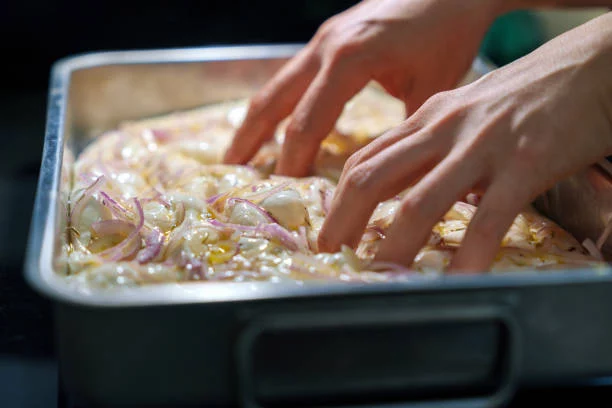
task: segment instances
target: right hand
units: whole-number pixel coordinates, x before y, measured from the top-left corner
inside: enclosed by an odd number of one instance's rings
[[[322,25],[312,40],[292,59],[253,97],[246,117],[225,157],[225,162],[231,164],[244,164],[254,156],[265,141],[269,140],[280,121],[291,115],[276,173],[296,177],[307,175],[319,149],[320,142],[329,134],[343,110],[344,104],[371,80],[377,81],[392,95],[404,101],[408,115],[415,111],[433,94],[456,86],[471,65],[484,35],[496,16],[503,11],[499,6],[504,3],[496,0],[367,0],[328,20]]]
[[[410,267],[419,251],[431,237],[432,230],[458,199],[472,192],[483,195],[448,270],[471,272],[482,272],[490,268],[509,229],[518,214],[535,198],[561,180],[612,154],[612,80],[610,76],[612,61],[612,13],[608,13],[553,39],[528,55],[492,72],[471,84],[433,96],[406,121],[354,154],[346,163],[330,208],[318,237],[318,251],[336,253],[344,244],[356,248],[377,204],[404,192],[390,225],[376,253],[376,260],[401,264]]]

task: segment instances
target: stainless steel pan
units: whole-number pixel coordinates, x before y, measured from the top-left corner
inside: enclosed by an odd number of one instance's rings
[[[534,271],[478,276],[448,276],[440,279],[382,285],[243,283],[197,283],[162,285],[112,291],[78,290],[68,286],[56,272],[55,256],[64,235],[64,205],[71,178],[70,162],[85,144],[119,122],[251,95],[300,46],[284,45],[102,53],[79,56],[59,61],[53,68],[49,94],[48,117],[39,183],[32,221],[26,267],[27,279],[34,288],[54,301],[58,352],[63,384],[73,401],[88,406],[246,406],[355,405],[382,406],[395,403],[447,406],[495,406],[506,400],[518,384],[595,378],[612,373],[612,327],[608,313],[612,305],[612,276],[609,270],[579,270],[538,273]],[[550,193],[543,208],[580,237],[600,233],[604,226],[600,214],[606,213],[610,202],[599,200],[611,190],[585,175],[578,175]],[[488,65],[477,59],[468,81],[487,73]]]

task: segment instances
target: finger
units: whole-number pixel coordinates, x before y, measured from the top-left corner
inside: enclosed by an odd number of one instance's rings
[[[465,237],[460,248],[454,256],[449,269],[464,272],[481,272],[487,270],[491,265],[500,248],[502,241],[517,215],[529,200],[529,188],[528,183],[516,184],[516,177],[512,177],[509,172],[508,176],[498,179],[489,187],[468,227]]]
[[[230,147],[225,155],[224,162],[228,164],[244,164],[252,158],[262,145],[274,132],[278,123],[290,114],[298,102],[319,68],[318,57],[307,46],[293,58],[252,98],[246,118],[236,133]]]
[[[400,141],[400,140],[409,136],[422,129],[423,124],[421,120],[416,118],[414,119],[408,119],[398,126],[388,131],[354,153],[345,163],[339,182],[343,179],[350,170],[358,165],[367,161],[377,154]]]
[[[433,98],[426,104],[421,106],[420,109],[409,117],[397,127],[389,131],[373,141],[357,152],[347,160],[343,169],[343,174],[348,172],[352,168],[367,160],[384,149],[392,145],[407,135],[422,131],[427,131],[428,127],[432,127],[434,124],[438,127],[437,131],[440,131],[439,126],[440,122],[434,119],[436,115],[440,113],[439,107],[448,99],[450,94],[440,93],[435,100]],[[447,124],[452,127],[452,122]]]
[[[336,64],[329,64],[321,69],[300,101],[293,113],[291,121],[287,127],[282,153],[276,170],[277,174],[298,177],[304,176],[308,174],[314,161],[322,140],[329,134],[344,108],[345,103],[362,88],[367,84],[367,78],[347,72],[348,64],[343,62]]]
[[[356,247],[372,214],[378,203],[396,195],[405,189],[415,180],[423,176],[442,155],[436,145],[418,134],[407,137],[354,168],[342,178],[338,185],[331,209],[324,223],[318,239],[319,248],[327,252],[336,252],[344,244],[352,247]]]
[[[473,156],[468,158],[463,152],[453,152],[448,156],[409,191],[403,199],[394,221],[388,230],[386,238],[381,244],[375,259],[410,266],[418,252],[428,239],[434,226],[460,197],[466,194],[469,190],[478,180],[483,168],[482,158]]]

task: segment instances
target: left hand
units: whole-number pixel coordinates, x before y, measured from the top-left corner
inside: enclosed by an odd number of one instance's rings
[[[408,113],[414,112],[427,98],[439,91],[454,88],[468,70],[478,50],[479,45],[489,26],[499,14],[508,9],[515,1],[497,0],[364,0],[346,11],[333,17],[323,24],[309,43],[293,58],[251,99],[246,116],[225,156],[226,164],[246,164],[273,134],[280,121],[290,115],[276,172],[285,176],[302,177],[310,173],[321,143],[333,128],[346,103],[371,80],[377,81],[388,92],[404,102]]]
[[[551,41],[531,54],[464,87],[434,95],[404,123],[356,153],[346,163],[329,214],[319,237],[319,250],[337,252],[342,244],[356,246],[377,203],[393,197],[410,186],[380,248],[376,259],[410,265],[429,236],[434,225],[456,201],[470,192],[478,192],[484,195],[461,246],[450,265],[451,269],[480,272],[489,268],[509,227],[520,210],[556,182],[612,153],[612,81],[610,77],[612,62],[612,12]]]

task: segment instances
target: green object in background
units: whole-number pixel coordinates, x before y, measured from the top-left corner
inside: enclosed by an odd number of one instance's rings
[[[528,11],[518,11],[502,15],[496,20],[487,33],[481,45],[480,52],[492,62],[498,66],[502,66],[511,62],[529,53],[541,45],[545,40],[544,32],[541,24],[538,18],[532,13]]]

